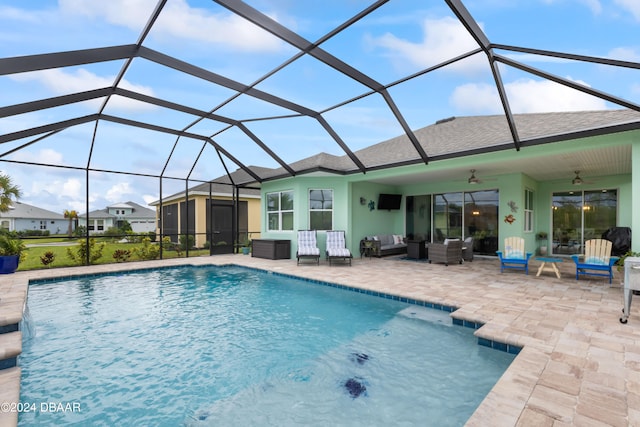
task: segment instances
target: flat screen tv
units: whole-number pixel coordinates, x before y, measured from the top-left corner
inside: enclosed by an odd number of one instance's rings
[[[380,193],[378,200],[378,210],[396,210],[400,209],[402,196],[401,194],[388,194]]]

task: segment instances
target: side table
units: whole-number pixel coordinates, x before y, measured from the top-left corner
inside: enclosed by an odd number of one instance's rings
[[[361,258],[363,255],[366,257],[371,259],[374,253],[374,241],[370,240],[363,240],[361,243]]]
[[[426,259],[426,255],[425,240],[407,240],[407,257],[414,259]]]
[[[554,271],[557,278],[561,277],[557,265],[557,263],[563,262],[562,258],[545,257],[536,257],[536,260],[541,261],[541,264],[537,272],[536,277],[540,276],[543,271]],[[549,264],[549,266],[546,265]]]

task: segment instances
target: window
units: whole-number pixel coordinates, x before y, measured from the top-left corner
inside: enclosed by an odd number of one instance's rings
[[[268,231],[293,231],[293,202],[294,200],[293,191],[284,191],[282,192],[267,193],[266,197],[267,201],[267,225]]]
[[[524,201],[525,206],[524,207],[524,232],[533,232],[533,225],[534,195],[533,190],[525,189]]]
[[[97,230],[99,231],[103,231],[104,229],[104,220],[98,220],[96,221],[97,225]]]
[[[333,214],[333,190],[324,189],[326,190],[309,190],[309,221],[310,229],[315,230],[332,230],[333,228],[332,222]]]
[[[40,229],[42,230],[46,230],[47,228],[47,224],[46,220],[41,220],[40,223]]]

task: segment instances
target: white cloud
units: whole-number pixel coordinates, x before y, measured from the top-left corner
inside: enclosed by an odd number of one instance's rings
[[[63,154],[52,149],[43,149],[33,152],[23,149],[12,154],[11,159],[14,160],[26,162],[48,164],[60,165],[64,164]]]
[[[133,190],[128,182],[121,182],[114,185],[106,191],[105,198],[109,201],[115,203],[124,201],[123,196],[127,195],[136,194],[134,190]]]
[[[156,0],[116,0],[106,1],[78,0],[59,0],[59,6],[62,12],[69,14],[79,14],[91,19],[103,19],[112,24],[124,26],[133,30],[138,31],[142,29],[142,25],[146,23],[156,4]]]
[[[158,200],[160,198],[156,195],[152,195],[144,194],[146,195],[142,195],[142,198],[147,205],[153,202]]]
[[[450,98],[450,103],[459,110],[469,114],[495,114],[500,112],[501,107],[496,87],[482,83],[478,84],[472,83],[457,86]]]
[[[52,69],[16,74],[9,77],[20,82],[38,82],[52,92],[59,95],[79,92],[112,86],[115,80],[115,76],[99,76],[85,69],[81,68],[71,72],[60,69]],[[109,102],[109,106],[121,110],[135,111],[152,109],[156,107],[142,102],[118,96],[113,96]],[[153,96],[153,90],[147,86],[133,84],[124,78],[119,85],[122,88],[147,95]],[[93,108],[97,108],[102,105],[103,100],[97,99],[89,102]]]
[[[608,57],[614,59],[618,60],[636,62],[640,62],[640,51],[634,48],[628,47],[619,47],[614,49],[613,49],[608,53]]]
[[[205,9],[190,7],[185,0],[172,0],[167,3],[160,15],[150,35],[156,37],[186,39],[218,44],[227,46],[231,49],[254,52],[277,51],[281,50],[285,44],[280,40],[246,20],[230,12],[214,14]],[[104,1],[82,0],[60,0],[60,5],[64,12],[79,14],[94,19],[103,19],[112,24],[122,26],[138,32],[142,29],[141,25],[147,22],[156,4],[156,0],[116,0]]]
[[[83,196],[82,191],[84,187],[80,180],[72,178],[67,180],[62,184],[62,188],[64,195],[75,199]]]
[[[511,109],[516,113],[526,113],[593,110],[602,110],[607,108],[605,101],[562,85],[549,81],[538,81],[530,79],[520,79],[513,82],[504,84]],[[457,109],[466,113],[475,114],[494,114],[502,111],[497,91],[495,87],[485,84],[468,84],[457,87],[449,100]],[[584,85],[584,82],[575,81]]]
[[[639,0],[615,0],[615,3],[632,14],[636,20],[640,21],[640,2],[637,1]]]
[[[603,8],[600,0],[575,0],[576,3],[579,3],[587,7],[595,16],[601,13]],[[557,3],[560,1],[566,1],[564,0],[543,0],[544,3],[550,4]],[[635,0],[628,0],[631,1],[637,1]]]
[[[8,6],[0,6],[0,14],[4,19],[24,22],[29,23],[37,22],[38,20],[37,14],[30,10],[20,9]]]
[[[421,68],[426,68],[450,59],[453,57],[478,48],[478,45],[461,23],[452,17],[446,17],[439,19],[425,19],[423,23],[423,38],[421,42],[415,43],[399,38],[391,33],[387,33],[380,37],[369,39],[372,44],[386,49],[391,57],[400,63],[407,61]],[[487,58],[481,54],[447,67],[448,70],[455,70],[469,72],[487,69]]]

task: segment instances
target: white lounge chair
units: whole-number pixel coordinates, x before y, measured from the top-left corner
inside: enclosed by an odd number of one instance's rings
[[[299,230],[297,243],[298,247],[296,255],[297,261],[298,266],[301,259],[309,259],[314,260],[319,265],[320,251],[317,245],[317,235],[316,230]]]
[[[326,256],[331,266],[333,260],[338,260],[348,261],[349,265],[351,265],[351,261],[353,257],[350,251],[346,246],[345,232],[341,230],[331,230],[326,233],[327,237],[326,242]]]

